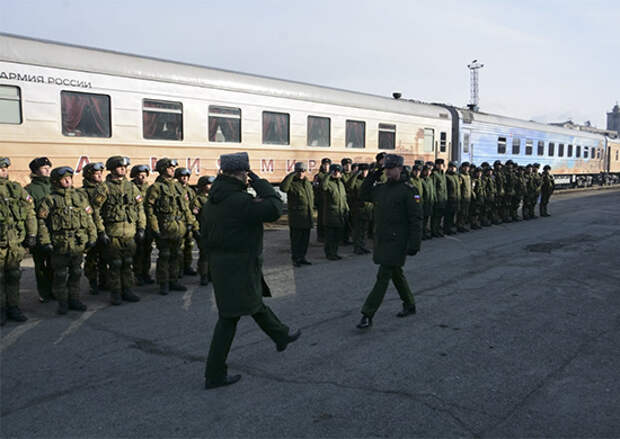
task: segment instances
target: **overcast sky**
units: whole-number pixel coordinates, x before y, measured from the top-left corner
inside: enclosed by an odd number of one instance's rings
[[[257,1],[139,0],[1,0],[0,31],[69,43],[169,59],[388,96],[394,91],[401,91],[406,98],[465,105],[469,102],[469,62],[476,58],[485,65],[480,74],[480,107],[483,111],[546,122],[571,119],[580,123],[589,120],[598,127],[606,127],[606,114],[620,97],[620,1],[547,1],[355,0]]]

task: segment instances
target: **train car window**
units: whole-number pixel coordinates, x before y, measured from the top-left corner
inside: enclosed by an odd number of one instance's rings
[[[183,141],[183,103],[177,102],[143,99],[143,137],[146,139],[153,139]]]
[[[307,141],[307,146],[322,146],[327,147],[331,146],[331,118],[314,116],[308,116]]]
[[[346,123],[345,146],[348,148],[365,148],[365,122],[359,121],[347,120]]]
[[[241,143],[241,108],[215,106],[209,106],[208,124],[209,128],[209,142],[216,142]]]
[[[568,144],[567,149],[567,157],[572,157],[573,153],[573,146],[572,144]]]
[[[440,132],[440,152],[446,152],[447,134],[446,132]]]
[[[286,113],[269,112],[265,111],[263,114],[263,131],[262,136],[263,144],[275,144],[286,145],[290,144],[290,115]]]
[[[588,146],[584,146],[583,157],[584,159],[588,159],[589,153],[589,148]]]
[[[110,97],[106,95],[82,93],[78,92],[61,91],[61,106],[62,132],[64,136],[79,137],[111,137],[110,101]]]
[[[539,156],[543,156],[544,154],[544,141],[538,141],[537,154]]]
[[[0,123],[5,124],[22,124],[21,99],[21,93],[19,87],[9,86],[0,86]]]
[[[515,155],[519,155],[520,153],[520,138],[518,137],[513,137],[512,146],[512,154]]]
[[[505,154],[506,152],[506,137],[498,137],[498,141],[497,152],[501,154]]]
[[[526,155],[532,155],[533,151],[533,140],[529,139],[526,139],[526,143],[525,152]]]
[[[599,159],[600,161],[601,157],[601,148],[597,148],[597,159]]]
[[[548,147],[548,156],[554,156],[555,152],[555,144],[553,142],[549,142]]]
[[[434,150],[434,131],[433,129],[425,128],[424,131],[424,147],[423,145],[424,152],[433,152]]]
[[[380,123],[379,126],[378,149],[395,149],[395,145],[396,125],[386,124]]]
[[[581,147],[580,145],[576,145],[575,156],[576,158],[580,158],[581,154]]]
[[[558,146],[558,155],[559,157],[563,157],[564,155],[564,144],[560,143]]]
[[[615,155],[615,161],[618,161],[619,159],[619,152],[620,151],[616,150]]]
[[[463,152],[464,154],[468,154],[469,153],[470,139],[470,134],[468,133],[464,133],[463,136]]]

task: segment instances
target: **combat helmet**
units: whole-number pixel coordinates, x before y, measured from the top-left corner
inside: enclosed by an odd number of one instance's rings
[[[103,171],[104,169],[104,164],[101,162],[93,162],[85,165],[82,169],[83,175],[86,179],[87,178],[93,177],[92,176],[95,171]],[[56,168],[54,169],[58,169],[60,168]]]
[[[51,183],[57,185],[61,178],[65,177],[68,174],[72,176],[74,175],[74,171],[71,167],[67,166],[61,166],[63,167],[58,167],[53,169],[50,174],[50,179]]]
[[[178,163],[176,159],[170,159],[166,157],[159,159],[156,163],[155,170],[159,173],[163,173],[166,169],[170,167],[174,167],[178,166]]]
[[[131,169],[130,174],[130,178],[136,178],[140,173],[145,172],[146,172],[148,177],[150,174],[150,170],[148,166],[143,164],[138,164],[140,165],[134,165]]]
[[[182,167],[180,167],[175,169],[174,178],[178,178],[184,176],[191,176],[191,172],[188,168]]]
[[[110,171],[116,169],[117,167],[130,165],[130,160],[128,157],[120,156],[113,156],[109,158],[108,158],[105,165],[106,169]]]

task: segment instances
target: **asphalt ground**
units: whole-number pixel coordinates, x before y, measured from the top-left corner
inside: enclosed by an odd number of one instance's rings
[[[341,248],[342,261],[327,262],[313,235],[309,258],[315,265],[296,269],[290,265],[288,229],[276,228],[265,232],[265,273],[275,297],[266,301],[283,321],[304,334],[281,354],[249,317],[241,320],[229,359],[230,372],[244,375],[239,384],[210,391],[203,390],[204,361],[217,315],[211,286],[199,287],[197,278],[183,278],[191,290],[160,297],[153,287],[136,288],[143,301],[112,308],[104,296],[82,295],[90,310],[61,317],[55,314],[56,303],[40,304],[36,301],[31,260],[24,261],[22,308],[31,319],[23,324],[8,323],[1,331],[1,437],[355,437],[619,437],[620,421],[620,190],[560,194],[552,198],[549,218],[506,224],[452,237],[423,242],[422,252],[406,261],[405,271],[417,300],[418,314],[404,319],[394,318],[401,306],[392,285],[370,331],[356,330],[362,304],[373,283],[377,269],[370,256],[353,256],[351,247]]]

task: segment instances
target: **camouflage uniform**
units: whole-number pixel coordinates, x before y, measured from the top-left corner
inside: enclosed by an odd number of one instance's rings
[[[540,216],[545,217],[550,216],[547,210],[548,203],[551,196],[553,192],[555,187],[554,178],[550,173],[550,166],[546,165],[544,168],[543,173],[541,177],[541,189],[540,212]]]
[[[181,266],[179,270],[179,275],[195,275],[198,273],[192,267],[193,258],[194,234],[193,232],[199,229],[199,226],[193,211],[186,225],[187,231],[183,243],[183,257],[180,262]],[[193,206],[196,198],[196,193],[189,184],[184,184],[180,181],[177,181],[183,192],[189,206]],[[178,178],[183,175],[191,176],[191,172],[186,168],[177,168],[175,171],[175,178]]]
[[[197,183],[197,194],[191,207],[192,212],[198,220],[201,233],[203,228],[201,212],[203,207],[208,202],[208,193],[205,193],[205,188],[211,185],[215,178],[208,176],[201,176]],[[198,272],[200,276],[200,285],[208,285],[210,278],[208,270],[208,260],[207,249],[200,245],[199,244],[199,249]]]
[[[482,212],[485,202],[485,190],[483,181],[478,170],[478,172],[475,172],[473,178],[471,182],[472,186],[471,209],[471,216],[470,220],[472,229],[480,229],[482,224],[481,225]]]
[[[457,232],[464,232],[468,231],[466,225],[470,223],[470,207],[472,195],[472,184],[470,174],[464,171],[464,167],[469,167],[469,162],[464,162],[458,175],[460,187],[460,204],[457,216]]]
[[[150,233],[146,232],[143,242],[136,243],[136,252],[133,259],[133,269],[136,282],[139,285],[154,283],[150,276],[151,260],[153,245],[153,238]],[[131,172],[132,182],[140,192],[141,196],[146,200],[146,195],[149,185],[147,182],[141,183],[136,180],[134,173],[134,169],[138,172],[149,172],[147,167],[144,165],[137,165],[133,167]],[[144,212],[145,206],[144,201],[141,205]]]

